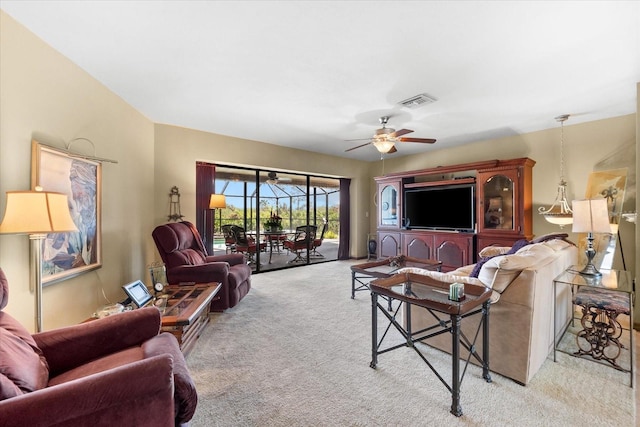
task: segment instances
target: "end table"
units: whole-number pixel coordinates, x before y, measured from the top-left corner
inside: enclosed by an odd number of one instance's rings
[[[634,374],[633,367],[634,336],[633,331],[633,299],[635,288],[635,282],[630,272],[622,270],[613,270],[601,269],[602,276],[580,275],[581,267],[574,264],[554,279],[553,283],[554,341],[553,358],[556,363],[556,351],[564,351],[557,348],[568,327],[558,337],[556,297],[558,284],[571,287],[572,297],[572,323],[575,316],[575,305],[582,305],[583,317],[581,321],[584,329],[578,333],[577,338],[579,350],[571,354],[578,357],[587,355],[591,356],[590,360],[606,362],[615,369],[630,373],[630,386],[633,387]],[[629,370],[618,365],[616,360],[622,346],[618,340],[622,333],[622,328],[616,319],[619,314],[628,314],[630,323],[629,330],[630,343],[629,353],[630,357]]]

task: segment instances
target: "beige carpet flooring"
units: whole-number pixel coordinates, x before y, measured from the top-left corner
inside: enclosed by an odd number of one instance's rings
[[[221,314],[215,314],[187,360],[199,394],[199,404],[191,426],[582,426],[586,425],[621,426],[636,426],[635,389],[629,388],[629,374],[559,352],[557,364],[550,356],[528,386],[524,387],[493,372],[493,383],[486,383],[481,377],[481,369],[470,364],[461,387],[462,417],[450,414],[451,394],[412,349],[401,348],[379,356],[377,369],[371,369],[371,306],[369,292],[358,292],[355,299],[350,298],[350,266],[354,261],[328,263],[254,275],[252,291],[237,306]],[[450,378],[450,355],[422,345],[428,358],[446,380]],[[390,339],[397,340],[399,335],[393,334]]]

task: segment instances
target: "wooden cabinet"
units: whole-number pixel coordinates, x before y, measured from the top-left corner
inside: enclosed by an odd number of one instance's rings
[[[442,271],[449,271],[476,261],[477,252],[489,245],[510,246],[518,239],[532,239],[532,169],[536,162],[528,158],[506,160],[491,160],[398,173],[375,178],[377,186],[377,215],[378,259],[402,254],[423,259],[436,259],[442,261]],[[454,185],[463,183],[475,186],[476,233],[450,233],[436,230],[404,229],[402,206],[404,190],[425,186]]]
[[[402,253],[409,256],[421,259],[435,259],[434,240],[433,233],[427,232],[413,232],[407,231],[402,233]]]
[[[502,161],[496,166],[478,171],[476,181],[477,196],[476,201],[478,244],[478,250],[494,244],[505,246],[509,246],[519,239],[532,239],[532,168],[535,162],[527,158]]]
[[[471,264],[475,262],[474,257],[474,233],[438,233],[434,235],[435,259],[442,261],[442,271],[446,272],[454,270],[462,266]]]
[[[405,255],[422,259],[436,259],[442,262],[442,271],[450,271],[462,266],[474,263],[473,253],[474,241],[474,233],[455,233],[421,230],[411,230],[401,232],[401,253]]]
[[[401,251],[400,240],[402,235],[398,232],[386,232],[378,231],[378,258],[384,258],[391,257],[400,255]]]
[[[401,186],[403,179],[382,179],[377,182],[377,208],[378,228],[397,229],[401,228]]]

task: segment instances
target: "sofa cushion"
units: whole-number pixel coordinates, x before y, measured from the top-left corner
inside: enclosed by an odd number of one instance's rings
[[[529,241],[525,239],[520,239],[514,243],[512,247],[511,247],[503,254],[507,254],[506,255],[515,253],[525,246],[531,245]],[[474,267],[470,274],[471,277],[479,277],[480,272],[483,266],[488,260],[493,257],[489,257],[487,258],[482,258]],[[499,256],[498,254],[493,256]]]
[[[556,239],[552,240],[548,240],[543,243],[543,245],[557,252],[565,249],[569,246],[575,246],[574,244],[566,240]]]
[[[486,258],[495,256],[499,255],[503,255],[509,252],[511,248],[512,247],[504,246],[488,246],[484,248],[478,254],[480,258]]]
[[[559,239],[566,239],[569,235],[566,233],[552,232],[554,233],[550,233],[542,235],[537,237],[532,240],[532,243],[538,243]]]
[[[458,268],[449,272],[450,274],[462,276],[470,276],[470,274],[474,268],[476,264],[468,264],[470,265],[465,265]]]
[[[49,373],[48,366],[40,350],[31,336],[13,317],[6,313],[0,311],[0,400],[9,398],[44,388],[47,384]]]
[[[144,359],[142,348],[135,346],[124,350],[106,355],[90,362],[83,364],[58,375],[50,379],[48,386],[53,386],[68,382],[79,378],[83,378],[93,374],[99,373]]]
[[[491,287],[496,292],[502,293],[509,285],[520,273],[524,269],[529,268],[534,266],[543,259],[553,254],[553,250],[541,244],[535,244],[523,247],[514,254],[504,255],[491,258],[481,268],[478,279],[487,286]]]

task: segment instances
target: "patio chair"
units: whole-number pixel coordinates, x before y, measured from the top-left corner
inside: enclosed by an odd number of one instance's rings
[[[321,232],[320,238],[317,238],[313,240],[312,248],[312,252],[310,254],[311,257],[322,258],[324,258],[324,255],[317,251],[317,248],[321,246],[323,242],[324,238],[325,235],[328,229],[328,223],[329,222],[325,221]]]
[[[313,243],[315,240],[317,230],[317,226],[313,225],[297,226],[293,239],[284,240],[284,247],[295,254],[295,258],[289,261],[289,263],[300,262],[306,262],[306,258],[301,257],[304,250],[308,251],[313,248]]]
[[[226,253],[231,253],[235,252],[235,242],[236,244],[235,236],[232,230],[233,225],[228,224],[226,225],[222,225],[221,228],[225,241]]]
[[[233,225],[232,230],[235,240],[235,248],[236,252],[243,253],[250,264],[256,263],[254,256],[257,250],[261,251],[266,250],[266,242],[256,242],[255,238],[248,237],[244,228]]]

